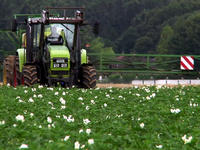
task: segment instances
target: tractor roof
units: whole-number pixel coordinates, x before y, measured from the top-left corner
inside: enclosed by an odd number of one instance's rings
[[[42,11],[42,14],[15,14],[14,17],[17,21],[18,24],[25,24],[27,20],[29,22],[27,23],[37,24],[42,23],[46,24],[51,23],[61,23],[78,24],[82,24],[84,19],[83,13],[84,9],[85,8],[79,7],[69,7],[59,8],[47,7],[46,9]]]

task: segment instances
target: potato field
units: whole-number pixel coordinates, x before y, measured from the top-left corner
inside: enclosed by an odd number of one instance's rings
[[[43,149],[54,150],[86,149],[91,150],[150,150],[163,149],[167,150],[171,149],[176,150],[200,149],[200,86],[194,86],[171,87],[161,86],[144,87],[116,88],[107,88],[85,89],[53,87],[48,87],[37,85],[33,87],[24,87],[22,86],[15,88],[8,86],[0,86],[0,149],[4,150],[23,149],[39,150]]]

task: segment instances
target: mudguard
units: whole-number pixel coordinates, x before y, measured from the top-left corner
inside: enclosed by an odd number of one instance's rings
[[[26,49],[22,48],[21,49],[17,49],[17,54],[19,58],[19,71],[22,72],[23,66],[26,61],[25,52],[26,54]]]
[[[87,64],[88,63],[87,60],[87,51],[85,49],[81,49],[81,64]]]

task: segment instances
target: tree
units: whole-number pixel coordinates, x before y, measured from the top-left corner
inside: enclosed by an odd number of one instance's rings
[[[136,40],[136,43],[134,47],[134,51],[138,53],[149,53],[147,52],[152,50],[153,43],[153,41],[150,37],[146,36],[143,36],[145,37],[142,37]]]
[[[162,30],[159,43],[158,42],[157,49],[157,53],[160,54],[168,54],[169,52],[169,43],[172,39],[174,32],[172,28],[170,27],[172,26],[166,25]]]
[[[174,30],[174,34],[172,38],[169,43],[169,49],[174,50],[171,52],[178,54],[200,54],[200,41],[200,13],[198,12],[191,15],[185,19],[184,18],[180,19],[176,22]]]
[[[90,42],[91,47],[90,47],[88,51],[89,53],[104,54],[114,54],[114,52],[112,48],[113,47],[105,47],[105,46],[102,39],[98,37],[99,38],[96,38]]]
[[[105,47],[105,46],[101,38],[97,38],[93,40],[90,43],[91,47],[88,50],[89,53],[93,53],[98,54],[94,56],[90,56],[89,59],[92,63],[99,63],[101,58],[99,57],[102,56],[104,57],[102,58],[107,61],[112,61],[114,57],[115,56],[111,56],[114,54],[113,48],[112,50],[112,47]],[[106,56],[107,54],[109,56]],[[103,56],[104,54],[105,56]]]

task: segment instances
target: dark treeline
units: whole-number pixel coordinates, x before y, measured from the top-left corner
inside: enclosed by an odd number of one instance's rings
[[[60,0],[53,1],[49,0],[1,0],[0,5],[0,28],[9,28],[13,14],[18,13],[40,13],[42,9],[48,6],[55,6],[59,7],[64,6],[82,6],[86,7],[86,17],[91,26],[87,26],[82,30],[83,38],[82,42],[83,46],[88,43],[91,45],[90,52],[125,53],[139,53],[174,54],[200,54],[200,1],[198,0],[66,0],[68,1]],[[9,51],[15,51],[15,47],[8,43],[11,42],[6,39],[6,35],[2,33],[0,35],[1,44],[0,42],[0,53],[6,50]],[[92,26],[95,22],[99,22],[99,35],[95,36],[92,32]]]

